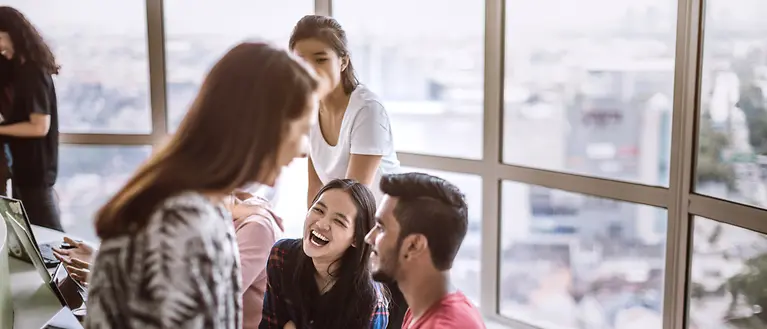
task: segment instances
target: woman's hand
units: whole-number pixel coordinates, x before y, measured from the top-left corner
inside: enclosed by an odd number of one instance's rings
[[[53,248],[53,253],[55,257],[66,264],[70,264],[72,259],[75,258],[87,263],[91,262],[94,253],[94,249],[89,245],[83,242],[76,241],[68,237],[64,237],[64,242],[70,245],[73,248],[69,249]]]
[[[287,322],[283,328],[284,329],[296,329],[296,328],[295,324],[291,321]]]
[[[79,283],[84,287],[88,287],[87,279],[89,274],[90,263],[85,262],[80,260],[74,257],[70,265],[65,266],[66,271],[68,272],[71,278],[75,280]]]
[[[55,257],[65,264],[65,269],[71,278],[77,281],[82,285],[87,287],[87,279],[89,272],[90,264],[95,250],[88,244],[74,240],[66,236],[63,241],[74,248],[69,249],[53,248],[53,253]]]

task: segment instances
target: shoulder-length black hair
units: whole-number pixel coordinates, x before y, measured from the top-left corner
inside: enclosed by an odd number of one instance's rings
[[[8,6],[0,6],[0,31],[8,33],[14,48],[14,58],[24,59],[25,63],[28,63],[37,66],[46,73],[51,75],[58,74],[60,67],[57,63],[52,51],[36,28],[32,24],[20,11]]]
[[[329,273],[335,280],[333,287],[321,297],[314,278],[316,271],[311,259],[301,250],[297,252],[294,284],[287,286],[287,293],[297,309],[300,323],[306,323],[310,319],[314,321],[313,327],[320,328],[368,329],[370,325],[372,313],[377,304],[376,288],[370,274],[369,263],[371,248],[363,239],[373,226],[376,207],[375,199],[372,193],[365,185],[351,179],[335,179],[322,187],[314,198],[313,203],[326,191],[339,189],[347,193],[355,204],[357,211],[353,240],[354,246],[350,246],[338,260],[340,264],[333,273]]]

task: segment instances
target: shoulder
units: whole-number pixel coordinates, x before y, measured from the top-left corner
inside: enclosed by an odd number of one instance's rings
[[[281,239],[276,242],[272,247],[270,253],[269,262],[274,266],[280,267],[284,264],[287,259],[292,259],[295,255],[297,251],[301,251],[301,239]]]
[[[272,219],[259,215],[252,215],[243,219],[234,220],[235,231],[240,245],[244,245],[259,246],[267,249],[271,248],[278,238],[278,233],[279,229],[276,224]]]
[[[359,85],[352,93],[350,102],[352,102],[357,112],[358,116],[362,115],[368,117],[379,117],[388,119],[388,115],[384,106],[380,98],[372,91],[363,85]]]
[[[155,213],[165,216],[183,215],[188,216],[188,219],[193,220],[203,218],[215,217],[216,218],[223,218],[224,214],[221,208],[215,205],[206,197],[198,193],[192,192],[186,192],[168,198],[164,201]]]
[[[20,65],[18,72],[23,81],[24,81],[28,84],[42,84],[48,86],[53,85],[52,76],[39,67],[31,64]]]
[[[273,251],[277,250],[286,251],[293,251],[301,249],[301,243],[302,243],[301,239],[281,239],[276,242],[272,248]]]
[[[231,218],[227,218],[227,213],[223,208],[212,203],[207,197],[195,192],[186,192],[168,198],[155,210],[145,230],[148,235],[161,234],[166,237],[181,240],[201,239],[203,243],[215,243],[220,240],[228,238],[233,233]]]
[[[482,318],[479,312],[469,299],[461,293],[457,293],[442,301],[440,311],[433,316],[433,320],[437,328],[458,328],[475,329],[484,328]]]

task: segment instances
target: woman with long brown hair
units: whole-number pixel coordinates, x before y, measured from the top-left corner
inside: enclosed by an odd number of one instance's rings
[[[273,185],[282,168],[304,152],[306,136],[316,111],[319,83],[312,69],[284,51],[259,43],[244,43],[233,48],[211,69],[189,111],[175,135],[139,169],[129,181],[99,212],[96,219],[96,231],[102,242],[94,262],[89,280],[88,313],[85,328],[242,328],[241,276],[236,240],[231,217],[224,204],[232,192],[251,184]]]
[[[38,31],[22,13],[12,7],[0,6],[0,55],[10,62],[10,87],[5,89],[5,97],[9,97],[10,110],[6,111],[0,129],[0,136],[8,142],[12,163],[13,196],[22,201],[32,223],[53,229],[63,231],[60,219],[60,213],[53,188],[58,174],[58,148],[59,144],[58,115],[56,93],[52,75],[58,74],[59,67],[52,52]]]

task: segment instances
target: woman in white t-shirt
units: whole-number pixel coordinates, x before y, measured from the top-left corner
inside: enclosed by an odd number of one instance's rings
[[[333,179],[344,178],[354,179],[370,187],[379,202],[382,195],[378,186],[381,175],[397,172],[400,167],[393,144],[392,132],[388,114],[376,95],[359,83],[352,65],[345,32],[337,21],[330,17],[314,15],[309,15],[302,18],[295,27],[289,42],[289,49],[311,64],[321,75],[329,79],[329,87],[333,89],[320,103],[320,109],[317,123],[313,125],[309,134],[310,146],[308,171],[309,176],[307,202],[307,208],[321,187]]]

